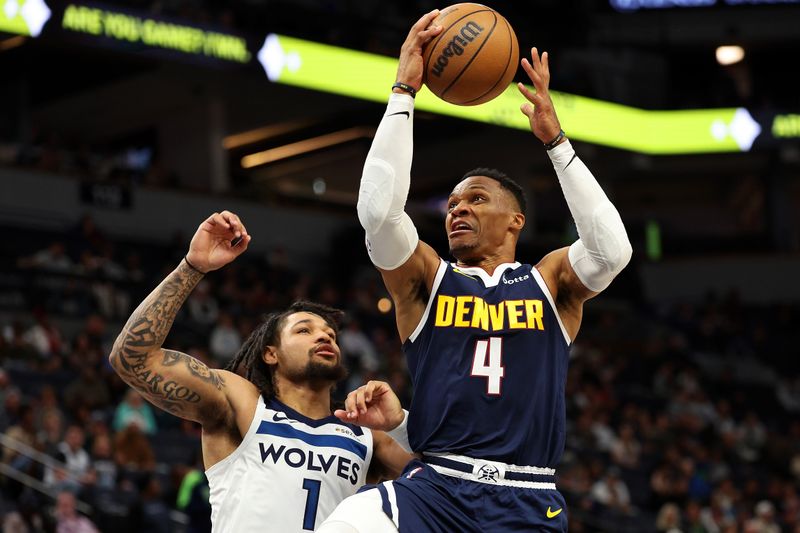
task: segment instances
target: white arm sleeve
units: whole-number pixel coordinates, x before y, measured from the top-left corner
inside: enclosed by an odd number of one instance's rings
[[[377,130],[364,167],[360,186],[357,207],[359,221],[365,230],[368,252],[373,264],[384,270],[393,270],[404,264],[416,249],[419,239],[413,223],[404,210],[410,186],[410,173],[413,154],[413,124],[414,100],[410,95],[393,93],[390,97],[386,112]]]
[[[569,141],[565,141],[548,152],[569,208],[576,224],[579,238],[569,249],[569,260],[576,274],[585,287],[594,292],[599,292],[607,288],[616,275],[628,264],[632,254],[632,248],[619,214],[587,167],[577,156]]]

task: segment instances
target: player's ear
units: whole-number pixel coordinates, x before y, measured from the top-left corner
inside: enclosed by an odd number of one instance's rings
[[[267,347],[262,357],[266,364],[271,365],[277,364],[278,360],[277,353],[277,346],[267,346]]]
[[[525,224],[525,215],[521,213],[513,213],[511,223],[511,228],[517,231],[521,231]]]

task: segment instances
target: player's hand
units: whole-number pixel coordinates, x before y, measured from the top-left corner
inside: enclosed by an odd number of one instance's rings
[[[419,91],[422,85],[423,73],[423,66],[422,49],[424,45],[442,31],[442,25],[430,26],[439,13],[439,9],[434,10],[422,16],[412,27],[401,49],[396,81],[412,86],[415,90]]]
[[[521,106],[521,111],[529,118],[531,130],[542,143],[549,143],[559,135],[561,127],[554,108],[549,91],[550,74],[549,69],[549,57],[546,51],[540,57],[537,48],[533,47],[531,51],[531,61],[525,58],[521,60],[522,67],[532,81],[535,88],[535,92],[530,91],[524,84],[518,82],[518,88],[528,101]]]
[[[345,410],[338,409],[333,414],[342,421],[378,430],[389,431],[397,427],[403,420],[405,416],[398,398],[389,385],[382,381],[371,381],[348,394],[345,404]]]
[[[199,226],[191,241],[187,258],[191,265],[203,272],[213,271],[231,262],[248,248],[251,237],[238,216],[228,211],[224,211],[220,213],[214,213]]]

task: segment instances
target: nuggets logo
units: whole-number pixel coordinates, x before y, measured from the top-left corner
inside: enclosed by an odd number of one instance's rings
[[[493,304],[486,303],[482,298],[475,296],[456,296],[438,295],[436,304],[435,327],[475,328],[487,331],[498,331],[506,329],[521,329],[544,330],[543,319],[544,308],[541,300],[508,300]]]
[[[476,474],[479,480],[484,481],[488,481],[496,483],[499,480],[500,474],[499,470],[493,465],[486,464],[481,467]]]

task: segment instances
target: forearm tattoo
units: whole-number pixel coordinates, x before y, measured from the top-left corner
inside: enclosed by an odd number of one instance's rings
[[[201,402],[200,394],[185,384],[168,379],[157,371],[158,366],[150,355],[161,347],[172,325],[178,310],[203,276],[182,262],[178,268],[167,277],[134,311],[114,345],[110,359],[114,367],[123,380],[144,395],[152,403],[177,416],[185,416],[193,404]],[[193,375],[221,389],[224,385],[222,378],[201,362],[181,352],[165,350],[160,366],[173,366],[182,361]]]

